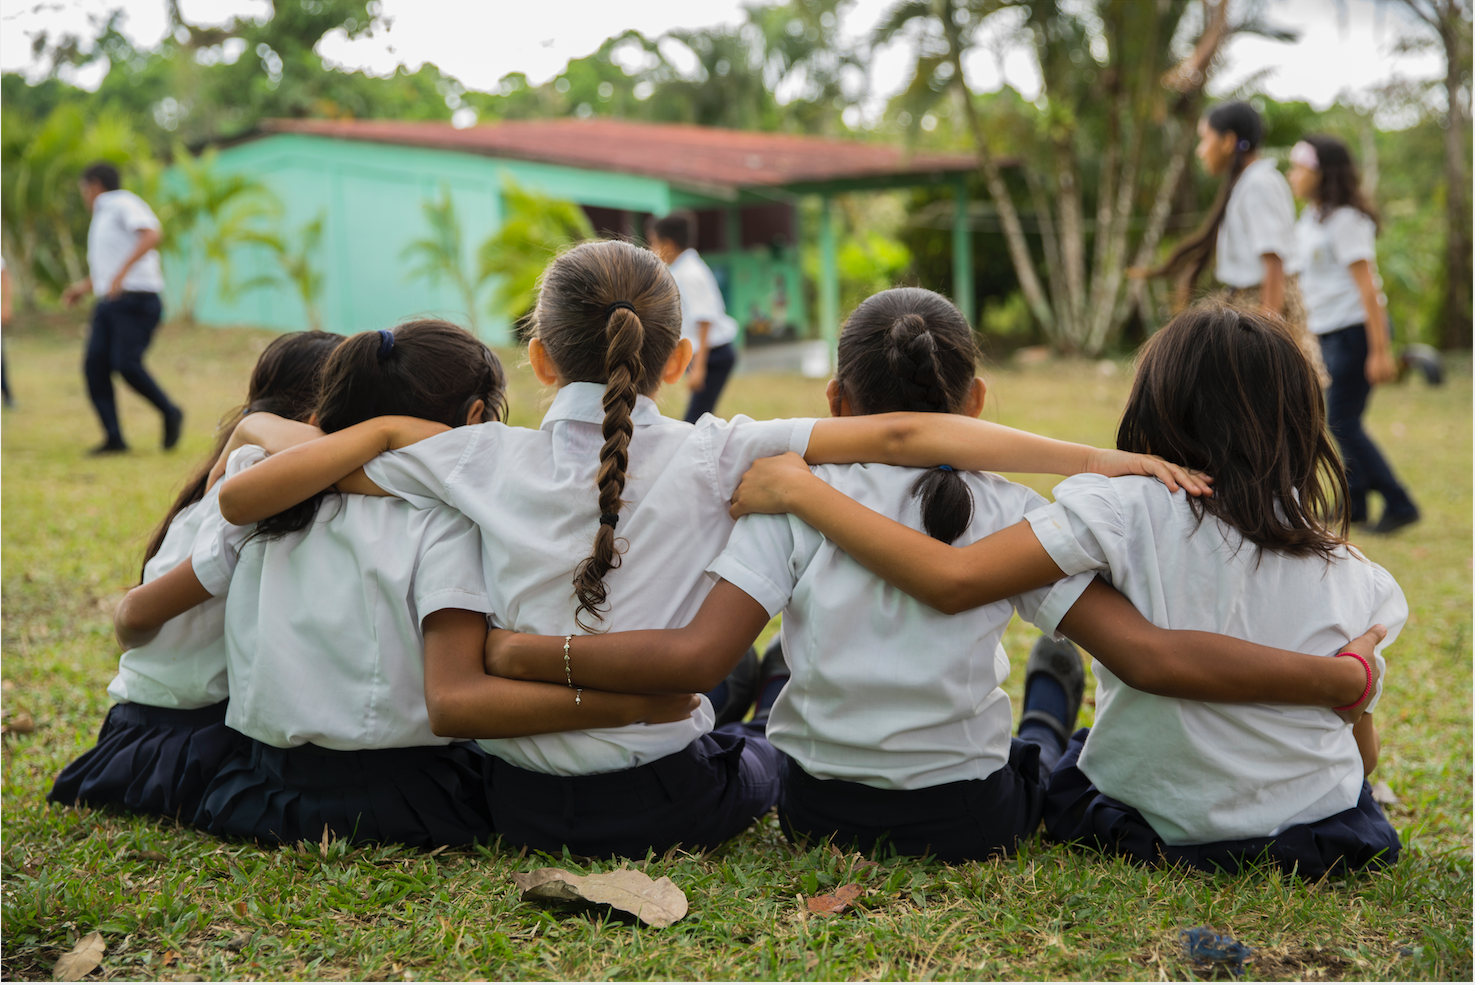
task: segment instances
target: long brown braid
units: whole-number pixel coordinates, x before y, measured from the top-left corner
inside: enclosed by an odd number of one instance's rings
[[[534,333],[565,381],[605,383],[603,437],[597,483],[600,516],[590,555],[577,566],[572,580],[577,600],[576,623],[588,633],[595,630],[584,618],[586,613],[602,623],[608,610],[606,574],[620,565],[624,550],[615,534],[627,479],[633,413],[638,396],[654,394],[660,383],[662,370],[680,338],[681,315],[678,291],[665,264],[652,253],[620,241],[582,243],[556,259],[546,270],[534,315]]]

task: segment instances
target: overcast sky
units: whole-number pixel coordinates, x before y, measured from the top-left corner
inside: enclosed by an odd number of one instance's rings
[[[508,72],[522,71],[536,84],[552,78],[572,59],[592,53],[605,38],[632,27],[651,37],[678,28],[741,22],[740,0],[640,0],[628,3],[592,0],[382,0],[383,14],[392,24],[372,37],[350,42],[339,32],[324,39],[318,52],[336,66],[385,73],[402,63],[414,67],[430,60],[474,89],[490,89]],[[1300,33],[1297,43],[1283,44],[1249,36],[1233,38],[1212,91],[1224,92],[1262,70],[1270,70],[1258,87],[1276,99],[1303,99],[1322,109],[1343,92],[1364,93],[1394,77],[1425,79],[1443,76],[1442,58],[1437,52],[1397,55],[1390,48],[1408,29],[1402,13],[1386,0],[1265,0],[1266,19]],[[0,69],[35,72],[29,38],[40,30],[89,34],[89,21],[118,6],[127,11],[123,29],[139,44],[150,46],[160,41],[166,26],[164,0],[0,0]],[[975,91],[994,91],[1007,82],[1031,98],[1039,89],[1034,64],[1026,50],[1006,50],[996,54],[980,52],[965,69]],[[908,53],[900,43],[876,54],[870,82],[870,113],[907,82]],[[236,14],[264,15],[271,7],[263,0],[180,0],[184,16],[193,23],[218,23]],[[841,26],[849,36],[865,36],[893,0],[855,0]],[[77,84],[95,87],[101,68],[81,73]]]

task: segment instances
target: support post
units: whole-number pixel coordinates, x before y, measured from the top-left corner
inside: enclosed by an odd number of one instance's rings
[[[969,221],[969,202],[966,175],[959,173],[953,177],[954,207],[952,248],[953,270],[953,300],[970,326],[977,328],[973,286],[972,232]]]
[[[822,197],[819,221],[819,257],[818,311],[820,332],[830,351],[830,364],[834,368],[838,334],[839,286],[833,200],[828,194]]]

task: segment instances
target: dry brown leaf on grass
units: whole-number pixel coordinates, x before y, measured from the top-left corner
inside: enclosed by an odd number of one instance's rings
[[[806,902],[809,913],[818,916],[833,916],[843,912],[863,893],[863,889],[859,884],[851,883],[837,888],[834,893],[818,895],[808,898]]]
[[[12,714],[8,712],[3,713],[4,724],[0,726],[0,734],[28,734],[35,731],[35,720],[29,711],[20,711]]]
[[[688,911],[686,895],[666,876],[654,881],[645,872],[624,868],[611,872],[582,876],[557,868],[541,868],[529,873],[513,873],[513,880],[521,891],[523,901],[582,901],[606,905],[631,914],[650,926],[665,927],[685,916]]]
[[[100,965],[105,949],[105,943],[102,935],[96,931],[79,940],[72,950],[62,955],[57,961],[53,970],[53,978],[57,981],[79,981]]]

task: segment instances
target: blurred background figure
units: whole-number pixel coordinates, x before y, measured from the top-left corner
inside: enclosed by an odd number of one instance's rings
[[[684,420],[694,424],[704,413],[712,413],[736,361],[735,340],[738,333],[737,322],[727,314],[722,294],[711,270],[692,246],[695,238],[694,224],[688,215],[674,214],[654,221],[649,232],[650,248],[668,265],[680,292],[682,315],[682,337],[692,340],[694,353],[687,376],[687,382],[692,395]]]
[[[80,181],[80,195],[91,214],[87,251],[89,275],[67,286],[61,298],[69,307],[89,292],[96,295],[84,365],[89,395],[106,433],[104,443],[93,449],[92,454],[108,454],[126,451],[115,402],[112,373],[119,372],[127,383],[160,411],[164,418],[163,447],[171,450],[179,440],[183,415],[145,369],[142,359],[161,317],[164,282],[158,248],[162,238],[162,226],[152,209],[134,193],[121,189],[118,168],[102,161],[87,168]]]
[[[13,308],[13,293],[11,277],[4,260],[0,257],[0,328],[11,320]],[[8,365],[3,346],[3,338],[0,338],[0,393],[3,393],[3,405],[8,408],[13,407],[14,403],[8,381]]]
[[[1340,446],[1347,474],[1351,520],[1355,523],[1368,522],[1367,492],[1379,492],[1386,506],[1373,531],[1386,534],[1419,520],[1419,511],[1361,424],[1373,386],[1395,380],[1398,374],[1383,308],[1374,241],[1378,231],[1378,214],[1362,191],[1360,177],[1344,142],[1330,136],[1308,135],[1291,149],[1288,180],[1297,197],[1308,202],[1296,226],[1297,266],[1303,288],[1309,329],[1318,337],[1330,379],[1327,395],[1328,426]]]

